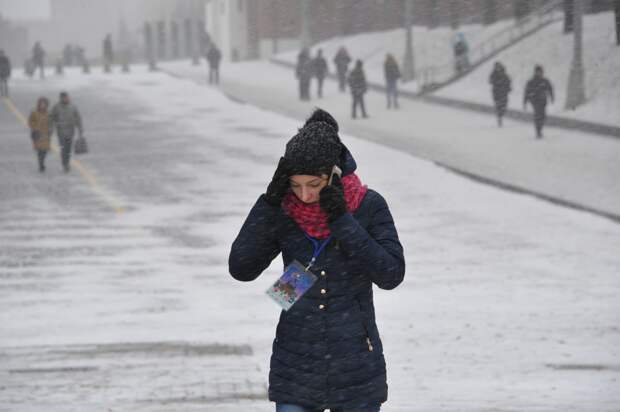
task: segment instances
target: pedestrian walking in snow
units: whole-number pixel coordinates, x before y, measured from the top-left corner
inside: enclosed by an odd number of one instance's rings
[[[300,100],[310,100],[310,84],[311,78],[313,74],[313,66],[309,51],[307,48],[303,48],[299,54],[297,59],[296,72],[296,77],[299,82],[299,92]]]
[[[5,97],[9,96],[8,80],[11,75],[11,66],[10,59],[5,55],[4,50],[0,50],[0,96]]]
[[[219,84],[219,69],[221,58],[221,52],[214,43],[212,43],[206,56],[208,61],[209,67],[209,84]]]
[[[48,112],[49,100],[44,97],[40,97],[37,101],[36,107],[32,110],[28,120],[28,124],[30,129],[30,135],[33,145],[33,147],[37,154],[39,172],[45,172],[45,159],[50,147],[50,138],[53,131],[53,125],[51,117]]]
[[[287,143],[285,152],[265,193],[258,198],[232,246],[229,258],[229,269],[232,276],[239,281],[254,281],[281,252],[285,275],[292,270],[299,277],[312,278],[314,282],[288,310],[281,312],[274,339],[269,378],[269,399],[276,403],[276,412],[350,411],[376,412],[387,399],[386,368],[382,344],[376,323],[373,299],[373,283],[381,289],[393,289],[403,281],[405,270],[403,250],[386,201],[380,194],[364,186],[355,172],[356,162],[338,135],[338,124],[328,112],[317,109],[295,136]],[[341,169],[341,178],[336,172],[335,165]]]
[[[351,58],[348,53],[347,50],[344,46],[341,46],[338,51],[334,59],[334,63],[337,69],[338,78],[339,84],[339,90],[343,93],[346,89],[346,81],[349,63],[351,62]]]
[[[61,149],[61,159],[64,171],[69,173],[70,167],[70,158],[76,128],[79,133],[79,137],[83,137],[83,130],[81,117],[77,107],[70,102],[70,98],[67,92],[61,92],[59,102],[55,104],[51,112],[51,116]]]
[[[463,33],[459,32],[456,36],[453,46],[454,55],[455,61],[455,70],[457,74],[466,71],[469,67],[469,56],[468,58],[469,47],[467,42]]]
[[[38,67],[40,71],[40,78],[45,78],[45,71],[44,67],[45,63],[45,57],[46,53],[41,44],[37,41],[34,46],[32,52],[32,62],[34,66],[33,74]]]
[[[503,117],[506,111],[508,102],[508,95],[511,91],[511,80],[507,73],[503,64],[499,62],[496,62],[493,70],[489,78],[489,82],[492,87],[492,92],[497,118],[498,126],[502,128]]]
[[[534,123],[536,131],[536,138],[543,138],[542,130],[546,119],[546,109],[548,97],[553,104],[554,100],[553,88],[551,83],[544,75],[544,71],[542,65],[535,65],[534,75],[527,83],[525,88],[523,106],[526,111],[528,101],[532,106],[534,110]]]
[[[108,74],[111,70],[111,66],[114,61],[114,57],[112,41],[110,33],[105,38],[103,42],[103,50],[104,72]]]
[[[392,107],[399,109],[398,98],[398,93],[397,84],[398,80],[401,76],[397,61],[392,54],[387,54],[386,59],[384,63],[384,71],[386,82],[387,106],[388,110]]]
[[[313,73],[317,80],[317,95],[320,99],[322,97],[322,93],[323,83],[326,76],[328,72],[328,68],[326,60],[323,56],[322,49],[319,49],[316,56],[312,62],[313,66]]]
[[[363,119],[368,117],[365,107],[364,100],[364,95],[367,90],[367,84],[364,71],[363,70],[363,64],[361,60],[357,60],[355,67],[349,74],[348,81],[352,96],[352,117],[353,119],[357,118],[357,107],[360,107]]]

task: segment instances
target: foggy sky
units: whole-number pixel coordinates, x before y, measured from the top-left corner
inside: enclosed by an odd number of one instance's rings
[[[14,20],[19,20],[48,19],[50,16],[50,9],[49,0],[0,0],[0,13],[4,18]]]

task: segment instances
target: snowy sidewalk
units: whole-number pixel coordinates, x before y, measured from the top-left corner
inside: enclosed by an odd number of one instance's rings
[[[350,120],[350,95],[338,93],[336,82],[326,81],[323,98],[301,103],[297,97],[297,85],[292,71],[265,61],[223,65],[222,70],[222,89],[235,98],[300,120],[304,119],[314,106],[321,106],[336,115],[344,131],[365,139],[383,144],[519,191],[526,192],[620,220],[620,141],[606,137],[550,127],[545,129],[545,139],[535,140],[533,125],[507,119],[503,128],[497,128],[494,117],[417,101],[401,100],[401,109],[397,111],[385,109],[385,95],[372,91],[367,94],[366,103],[370,120]],[[182,78],[190,78],[205,85],[206,68],[190,66],[187,62],[162,63],[163,69]],[[310,92],[315,96],[315,82]]]
[[[484,101],[468,101],[459,98],[458,94],[452,96],[448,93],[441,93],[445,88],[441,88],[438,93],[429,93],[422,96],[415,91],[408,90],[405,88],[399,90],[399,97],[416,100],[428,103],[435,104],[458,109],[471,111],[495,116],[496,111],[494,106],[490,100]],[[571,130],[613,138],[620,138],[620,127],[589,121],[547,114],[546,125]],[[530,111],[519,110],[512,108],[507,109],[504,117],[529,123],[533,123],[533,114],[530,105]],[[289,69],[294,69],[295,65],[288,61],[272,57],[271,62]],[[386,89],[384,84],[368,82],[369,89],[385,94]],[[329,78],[335,81],[338,78],[333,74],[328,74]],[[451,88],[448,85],[446,89]]]
[[[52,156],[45,176],[38,175],[26,132],[3,106],[0,110],[0,135],[4,144],[0,162],[0,411],[274,411],[265,394],[271,345],[279,312],[264,292],[282,268],[279,259],[254,283],[238,283],[227,272],[227,255],[231,243],[257,196],[264,191],[287,140],[295,133],[300,121],[230,101],[216,90],[136,67],[131,74],[84,76],[70,71],[64,79],[50,78],[44,82],[16,80],[13,89],[16,106],[24,113],[39,94],[53,96],[61,89],[68,89],[81,109],[92,152],[81,159],[103,188],[119,200],[127,212],[114,213],[77,173],[62,175],[57,156]],[[390,205],[406,253],[407,273],[404,283],[393,291],[375,290],[377,316],[388,363],[389,400],[383,412],[472,411],[494,410],[615,412],[620,401],[620,332],[619,225],[598,217],[483,185],[450,173],[428,161],[343,133],[342,138],[358,161],[361,180],[384,195]],[[345,115],[335,113],[349,127]]]

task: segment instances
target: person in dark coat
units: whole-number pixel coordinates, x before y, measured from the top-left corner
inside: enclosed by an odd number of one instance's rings
[[[334,58],[334,63],[337,69],[338,78],[339,84],[339,91],[344,92],[346,88],[346,79],[348,70],[348,66],[351,61],[351,59],[345,47],[341,46],[338,51]]]
[[[398,95],[397,83],[401,75],[398,64],[396,60],[393,55],[387,53],[386,59],[384,63],[384,73],[386,81],[387,107],[389,109],[393,106],[395,109],[399,108],[398,99],[397,101]]]
[[[461,73],[469,68],[469,59],[468,55],[469,51],[469,47],[467,42],[463,33],[457,33],[455,41],[453,45],[455,68],[456,73]]]
[[[106,73],[110,72],[114,59],[114,56],[111,36],[109,33],[105,38],[103,42],[103,52],[104,70]]]
[[[229,258],[229,271],[234,278],[241,281],[251,281],[257,278],[281,252],[284,268],[296,261],[308,266],[307,271],[316,275],[316,282],[290,309],[281,312],[274,340],[269,377],[269,400],[276,402],[276,411],[314,412],[323,410],[376,412],[387,399],[386,368],[382,344],[376,323],[373,299],[373,284],[382,289],[393,289],[403,281],[405,272],[403,250],[386,201],[379,193],[364,186],[355,172],[356,162],[338,135],[338,124],[329,113],[318,108],[295,136],[287,143],[284,155],[279,162],[271,182],[251,210],[232,246]],[[330,173],[336,165],[342,169],[342,178]],[[334,179],[328,185],[330,174]]]
[[[219,84],[219,69],[221,58],[221,53],[215,44],[211,43],[211,45],[207,54],[207,58],[209,65],[209,84]]]
[[[526,111],[528,101],[532,106],[534,110],[534,121],[536,132],[536,138],[543,138],[542,131],[546,118],[546,107],[548,97],[553,104],[554,99],[553,88],[549,80],[544,77],[544,71],[541,65],[535,65],[534,75],[527,83],[525,88],[523,106]]]
[[[364,95],[367,90],[367,84],[364,71],[363,70],[363,64],[361,60],[357,60],[355,67],[349,74],[348,81],[352,96],[352,117],[354,120],[357,116],[357,107],[359,106],[361,110],[363,119],[368,117],[366,111],[364,101]]]
[[[499,62],[496,62],[493,70],[489,78],[489,82],[492,86],[492,94],[496,111],[498,126],[502,127],[502,120],[507,108],[508,100],[508,95],[511,91],[511,80],[507,73],[503,64]]]
[[[61,160],[65,173],[69,172],[70,168],[70,160],[73,138],[77,129],[80,137],[83,137],[83,129],[81,116],[76,106],[71,103],[68,93],[63,91],[60,94],[59,102],[52,107],[51,117],[61,148]]]
[[[328,68],[326,60],[323,56],[322,49],[319,49],[316,56],[313,61],[313,67],[314,75],[317,79],[317,94],[320,99],[322,97],[322,93],[323,83],[326,76],[328,72]]]
[[[34,72],[38,67],[40,70],[40,77],[43,78],[45,77],[45,71],[44,67],[45,63],[45,55],[46,55],[45,51],[41,45],[40,42],[36,42],[33,48],[32,55],[32,62],[34,66]]]
[[[5,55],[4,50],[0,50],[0,96],[5,97],[9,96],[8,80],[11,75],[11,64],[9,58]]]
[[[299,82],[299,92],[300,100],[310,100],[310,84],[311,78],[313,74],[313,66],[309,51],[307,48],[303,48],[299,54],[297,59],[296,72],[296,77]]]

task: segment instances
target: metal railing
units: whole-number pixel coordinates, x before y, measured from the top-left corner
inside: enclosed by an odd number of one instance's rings
[[[561,10],[562,0],[555,0],[549,2],[518,20],[511,26],[496,33],[470,48],[466,56],[466,61],[458,59],[454,57],[447,62],[439,65],[430,65],[417,69],[418,79],[422,93],[434,90],[463,76],[476,67],[509,46],[553,22],[561,18]]]

